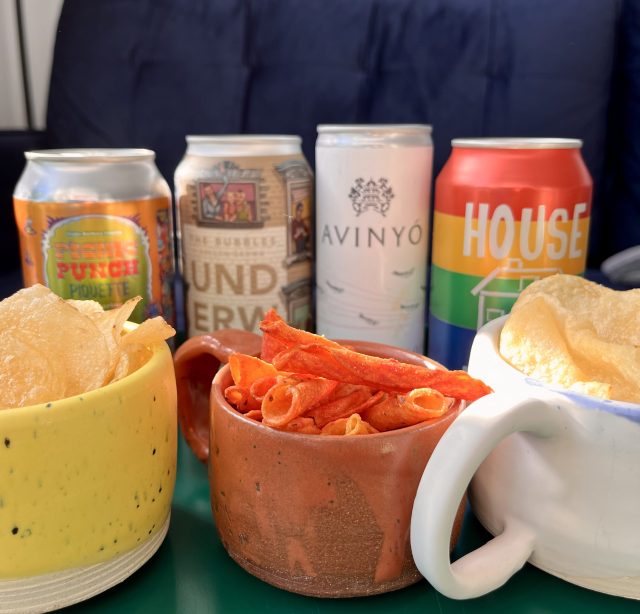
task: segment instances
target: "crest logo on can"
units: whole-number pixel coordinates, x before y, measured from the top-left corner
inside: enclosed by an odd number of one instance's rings
[[[376,182],[371,177],[367,183],[361,176],[355,180],[355,182],[349,193],[349,197],[357,217],[366,211],[371,210],[377,212],[385,217],[390,207],[391,200],[395,197],[393,190],[386,178],[381,178]]]

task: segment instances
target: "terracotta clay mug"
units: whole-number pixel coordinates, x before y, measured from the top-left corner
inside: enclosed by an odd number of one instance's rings
[[[224,400],[224,390],[232,381],[228,365],[215,372],[233,351],[259,355],[261,337],[242,331],[227,330],[187,340],[175,355],[180,424],[187,440],[200,460],[208,460],[213,514],[222,543],[232,558],[246,570],[272,585],[305,595],[332,597],[368,595],[394,590],[416,582],[422,577],[414,564],[409,545],[409,526],[412,506],[419,480],[435,445],[462,408],[460,403],[444,416],[426,423],[384,433],[348,437],[312,435],[279,431],[243,416]],[[376,343],[349,341],[349,345],[360,352],[438,368],[443,368],[419,354]],[[462,517],[462,503],[458,506],[450,546],[457,540]]]
[[[499,336],[506,316],[490,322],[478,331],[471,350],[469,372],[489,384],[496,392],[473,403],[452,426],[439,443],[427,467],[416,497],[411,530],[411,541],[417,566],[439,591],[452,598],[471,598],[487,593],[504,583],[527,562],[569,582],[605,593],[640,599],[640,405],[606,400],[552,388],[523,375],[504,360],[499,353]],[[457,500],[472,478],[470,498],[475,515],[495,538],[452,564],[444,535],[454,522]]]

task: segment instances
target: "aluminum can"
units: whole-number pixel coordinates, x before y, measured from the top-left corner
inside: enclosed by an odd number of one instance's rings
[[[155,165],[154,151],[143,149],[61,149],[24,152],[27,163],[14,192],[14,211],[19,236],[24,286],[42,283],[65,299],[88,299],[97,301],[106,309],[118,306],[128,299],[138,295],[143,297],[130,318],[137,322],[160,314],[171,323],[174,318],[173,295],[174,260],[171,191]]]
[[[586,261],[591,207],[592,180],[581,156],[581,141],[576,139],[529,138],[479,138],[475,139],[453,139],[450,157],[436,180],[429,313],[429,356],[451,368],[462,368],[466,366],[475,331],[486,322],[509,312],[520,292],[533,281],[553,273],[584,274]]]
[[[430,190],[433,154],[430,125],[319,125],[316,149],[316,309],[317,331],[331,338],[366,340],[391,344],[422,353],[424,349],[427,262],[429,237]]]
[[[226,328],[237,328],[256,332],[260,321],[271,307],[276,308],[281,316],[296,327],[308,329],[311,325],[311,297],[313,206],[313,175],[301,151],[301,139],[297,136],[263,136],[255,135],[199,136],[186,136],[187,150],[175,173],[178,239],[182,278],[184,282],[187,335],[191,336]]]

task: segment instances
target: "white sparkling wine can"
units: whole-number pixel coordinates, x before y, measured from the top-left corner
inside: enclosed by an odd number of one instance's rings
[[[391,344],[423,354],[429,239],[429,218],[433,152],[430,125],[319,125],[316,147],[316,312],[317,332],[330,338],[365,340]]]

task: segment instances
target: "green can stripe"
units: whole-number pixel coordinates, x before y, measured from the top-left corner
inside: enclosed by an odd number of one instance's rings
[[[432,265],[431,270],[430,309],[432,315],[445,322],[469,329],[475,329],[477,318],[477,301],[471,293],[472,289],[481,281],[481,277],[471,276],[457,273]]]
[[[458,273],[432,265],[431,278],[430,311],[432,315],[445,322],[461,327],[475,330],[485,323],[509,312],[521,291],[536,279],[534,277],[494,278],[466,275]]]

